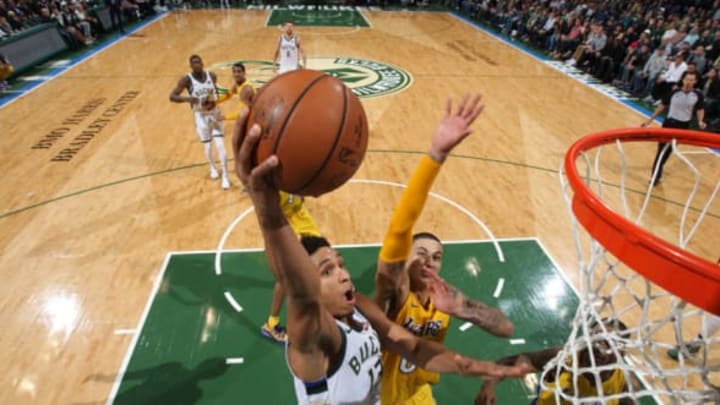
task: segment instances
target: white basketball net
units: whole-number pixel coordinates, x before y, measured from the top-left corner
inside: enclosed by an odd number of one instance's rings
[[[706,319],[712,316],[673,296],[621,263],[592,238],[578,222],[570,209],[575,243],[579,261],[579,284],[580,302],[569,338],[562,351],[542,372],[541,389],[554,396],[556,403],[577,404],[597,404],[638,403],[696,404],[720,401],[718,381],[712,373],[718,370],[720,352],[713,358],[711,348],[718,352],[720,337],[705,336],[698,338]],[[623,144],[619,141],[607,146],[593,149],[577,158],[576,166],[586,185],[610,207],[639,226],[685,249],[694,245],[693,236],[714,230],[699,227],[720,188],[718,172],[720,160],[717,155],[706,153],[705,149],[682,145],[678,148],[674,140],[666,146],[672,151],[663,180],[670,182],[673,175],[687,178],[688,168],[694,179],[694,184],[684,184],[690,192],[683,206],[675,204],[678,214],[667,212],[668,201],[653,195],[655,190],[647,183],[651,162],[632,161],[633,168],[628,171],[625,148],[632,152],[648,147],[648,143]],[[628,383],[625,392],[605,391],[599,381],[614,370],[619,370]],[[560,176],[563,193],[569,208],[573,193],[561,168]],[[620,333],[610,324],[596,323],[602,319],[617,319],[627,325],[627,331]],[[662,223],[666,234],[669,220],[676,235],[659,234],[653,225]],[[586,360],[582,361],[583,348],[592,347],[607,355],[604,361],[593,351],[585,351]],[[569,384],[553,384],[562,373],[569,373]],[[678,361],[671,360],[667,352],[680,346]],[[644,194],[625,186],[628,182],[636,185],[634,189],[647,187]],[[590,392],[581,385],[588,380],[594,388]],[[703,173],[697,168],[711,170],[712,174]]]

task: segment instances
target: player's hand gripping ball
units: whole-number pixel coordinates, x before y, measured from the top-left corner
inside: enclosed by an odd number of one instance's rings
[[[274,153],[278,158],[279,168],[275,172],[274,184],[278,189],[297,195],[318,196],[338,188],[353,176],[362,162],[368,145],[368,128],[365,112],[357,96],[339,80],[320,71],[302,69],[289,72],[276,77],[262,87],[253,101],[246,124],[248,129],[257,122],[263,130],[255,152],[254,163],[261,162]]]

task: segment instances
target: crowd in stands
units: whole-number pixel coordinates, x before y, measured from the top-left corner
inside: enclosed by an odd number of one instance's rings
[[[150,0],[0,0],[0,41],[7,39],[37,25],[49,23],[56,23],[61,28],[61,33],[71,48],[76,49],[92,43],[97,36],[104,33],[103,27],[92,9],[99,6],[106,6],[110,8],[117,8],[123,17],[117,21],[113,20],[113,29],[122,29],[122,21],[135,21],[153,13],[154,1]]]
[[[606,83],[617,87],[651,104],[657,104],[677,86],[687,72],[697,72],[698,88],[705,96],[705,114],[708,127],[715,132],[720,132],[720,81],[717,76],[720,65],[720,0],[609,0],[605,1],[583,0],[441,0],[467,15],[513,39],[523,42],[568,65],[572,65]],[[108,6],[114,29],[123,30],[123,21],[139,19],[165,8],[165,0],[0,0],[0,41],[38,24],[57,23],[71,48],[79,48],[92,42],[104,30],[92,8],[99,6]],[[192,3],[192,0],[175,0],[179,3]]]
[[[616,0],[600,1],[578,0],[454,0],[453,7],[509,37],[527,44],[557,60],[576,67],[601,81],[624,90],[650,104],[657,104],[677,86],[687,72],[698,72],[698,87],[705,95],[706,122],[712,131],[720,133],[720,83],[717,78],[720,65],[720,0],[648,0],[624,1]]]

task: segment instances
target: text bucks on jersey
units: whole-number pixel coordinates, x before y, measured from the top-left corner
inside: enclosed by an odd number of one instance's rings
[[[342,359],[335,370],[329,370],[325,392],[313,391],[307,383],[301,381],[295,377],[296,396],[300,405],[330,404],[335,405],[377,405],[380,401],[380,383],[382,375],[382,362],[380,341],[376,332],[362,314],[356,310],[353,315],[353,328],[340,321],[336,321],[343,334],[343,350]]]

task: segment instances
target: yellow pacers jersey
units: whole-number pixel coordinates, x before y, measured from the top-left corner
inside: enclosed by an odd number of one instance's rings
[[[582,375],[578,380],[578,384],[579,396],[574,395],[572,372],[562,372],[559,377],[560,385],[565,393],[570,396],[582,398],[595,397],[599,396],[598,390]],[[623,392],[625,385],[625,378],[623,372],[619,369],[615,369],[609,378],[602,382],[602,391],[605,396],[614,395]],[[536,405],[556,405],[554,390],[547,390],[539,393]],[[618,405],[619,399],[605,401],[605,404],[612,405]],[[556,382],[546,383],[547,387],[555,388]],[[562,405],[568,405],[572,402],[560,400]]]
[[[429,384],[433,384],[439,381],[439,374],[417,367],[393,352],[383,351],[383,374],[381,388],[381,405],[426,405],[435,404]],[[448,330],[450,319],[449,315],[436,309],[431,301],[428,308],[423,307],[414,293],[410,293],[406,301],[400,310],[394,322],[402,326],[414,334],[426,340],[442,343]]]
[[[281,208],[296,235],[301,236],[301,235],[322,236],[318,228],[309,212],[305,207],[303,197],[280,191]]]

